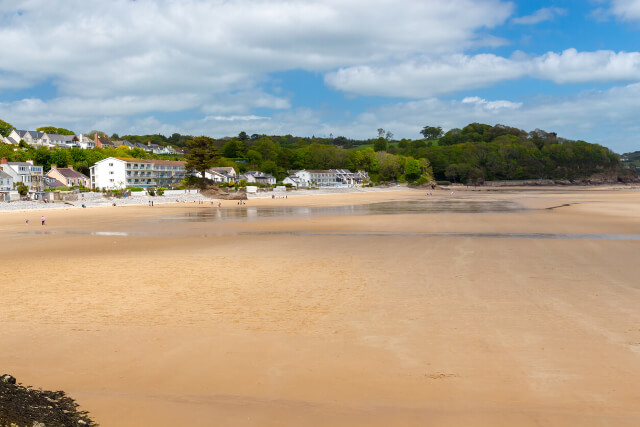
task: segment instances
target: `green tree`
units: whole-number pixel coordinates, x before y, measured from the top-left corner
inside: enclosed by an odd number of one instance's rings
[[[374,141],[374,151],[378,152],[381,151],[386,151],[388,146],[388,142],[384,137],[380,137]]]
[[[422,169],[419,161],[412,158],[408,158],[405,164],[405,175],[408,181],[413,181],[419,178],[422,174]]]
[[[27,195],[29,190],[29,187],[22,182],[18,182],[16,186],[16,189],[20,195],[20,196],[24,196],[23,197]]]
[[[0,120],[0,133],[3,137],[7,137],[15,127],[9,123],[2,120]]]
[[[432,140],[440,138],[443,134],[443,129],[439,126],[436,127],[432,126],[424,126],[422,130],[420,132],[424,137],[424,138],[428,140]]]
[[[187,162],[185,166],[188,171],[193,172],[198,172],[201,176],[201,183],[204,183],[205,174],[206,170],[214,166],[218,157],[214,139],[206,136],[202,136],[194,138],[186,143],[189,153],[186,157]]]
[[[43,126],[45,127],[40,127],[36,129],[37,131],[46,133],[50,134],[67,135],[75,135],[75,133],[74,132],[64,128],[58,128],[54,126]]]

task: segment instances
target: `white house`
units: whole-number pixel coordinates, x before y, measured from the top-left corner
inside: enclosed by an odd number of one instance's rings
[[[269,174],[263,172],[257,171],[248,171],[239,177],[239,179],[243,179],[249,183],[254,183],[272,185],[276,184],[276,178]]]
[[[216,172],[223,175],[227,177],[227,182],[232,181],[236,182],[237,178],[237,174],[234,168],[232,167],[213,167],[208,170]]]
[[[0,170],[0,190],[5,191],[9,191],[13,189],[13,180],[12,176],[2,170]]]
[[[29,191],[42,191],[44,185],[43,174],[43,167],[34,165],[32,160],[28,160],[27,162],[8,162],[6,158],[2,158],[0,161],[0,169],[7,174],[10,175],[14,183],[22,182],[29,187]]]
[[[9,138],[17,144],[23,139],[27,144],[35,146],[42,146],[43,144],[42,138],[45,135],[44,132],[33,131],[19,130],[15,129],[11,131],[8,137]]]
[[[186,162],[180,161],[154,160],[110,157],[95,163],[90,169],[91,173],[91,188],[97,187],[110,189],[130,187],[139,187],[143,188],[156,187],[172,187],[179,183],[187,174],[185,167]]]
[[[64,135],[44,133],[41,139],[43,145],[50,147],[57,147],[70,148],[78,145],[78,137],[74,135]]]
[[[228,176],[225,175],[216,171],[212,168],[205,171],[205,178],[218,183],[225,183],[230,181],[228,177]]]

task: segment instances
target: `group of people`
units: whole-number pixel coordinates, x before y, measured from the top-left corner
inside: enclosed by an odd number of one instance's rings
[[[44,226],[45,224],[46,219],[44,215],[42,216],[41,217],[41,225]],[[25,221],[26,225],[29,225],[29,219],[26,219]]]

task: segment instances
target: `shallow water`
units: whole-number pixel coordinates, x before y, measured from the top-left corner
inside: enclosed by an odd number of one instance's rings
[[[243,205],[236,208],[221,208],[201,209],[165,218],[165,220],[183,220],[199,222],[233,220],[247,220],[267,218],[325,216],[348,215],[384,215],[407,214],[444,213],[499,213],[522,212],[527,210],[516,203],[508,201],[483,201],[454,199],[454,200],[429,199],[418,201],[400,201],[353,205],[326,207],[288,207],[284,206],[270,207],[254,207]]]

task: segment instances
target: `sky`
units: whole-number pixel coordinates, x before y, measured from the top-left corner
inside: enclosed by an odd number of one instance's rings
[[[0,0],[0,118],[23,130],[52,125],[81,133],[96,129],[111,134],[187,134],[220,137],[237,135],[240,131],[255,134],[337,137],[364,139],[376,137],[378,127],[392,132],[395,138],[419,138],[423,126],[441,126],[446,130],[475,122],[513,126],[529,131],[539,128],[564,137],[602,144],[619,153],[640,150],[640,0],[568,0],[542,1],[462,0],[85,0]]]

